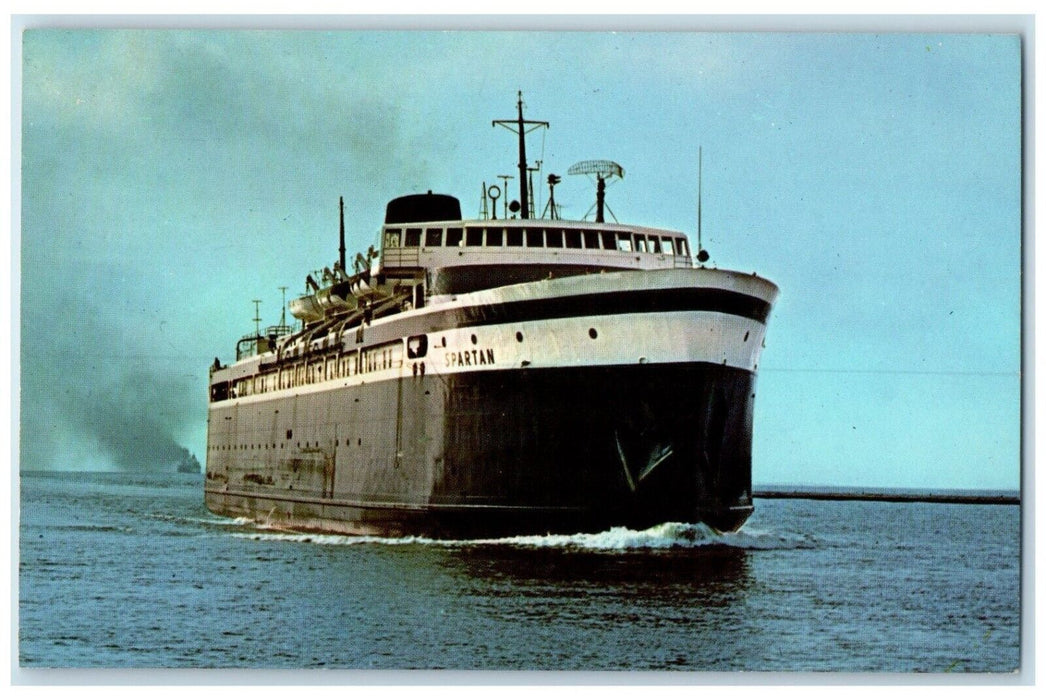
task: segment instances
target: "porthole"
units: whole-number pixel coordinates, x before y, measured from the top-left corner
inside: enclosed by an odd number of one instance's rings
[[[588,334],[591,339],[595,339],[598,337],[598,333],[595,328],[591,328],[588,330]]]
[[[523,342],[523,335],[521,331],[517,331],[515,335],[517,341],[519,342]]]
[[[477,338],[478,337],[474,334],[472,334],[471,337],[471,343],[474,345],[476,345],[478,341]]]

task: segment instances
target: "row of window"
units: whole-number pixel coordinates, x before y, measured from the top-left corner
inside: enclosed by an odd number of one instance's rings
[[[402,367],[403,358],[403,341],[396,341],[382,345],[303,361],[274,370],[237,380],[230,389],[228,398],[236,398],[285,389],[382,370]]]
[[[684,256],[689,255],[686,237],[626,232],[553,228],[521,227],[504,228],[500,227],[441,227],[437,228],[386,228],[385,233],[384,248],[415,247],[461,247],[518,247],[541,248],[593,249],[654,253]]]
[[[228,445],[210,445],[209,449],[213,451],[227,451],[244,450],[267,449],[285,449],[288,443],[281,442],[277,443],[247,443]],[[303,444],[305,449],[314,448],[318,449],[320,445],[319,440],[312,442],[307,441]],[[341,445],[341,439],[335,439],[334,446],[337,447]],[[298,441],[294,446],[299,449],[303,447],[302,442]],[[357,446],[362,446],[362,438],[357,438]],[[351,441],[345,439],[344,446],[351,446]],[[208,478],[212,478],[210,474],[208,472]],[[288,433],[292,432],[288,429]]]

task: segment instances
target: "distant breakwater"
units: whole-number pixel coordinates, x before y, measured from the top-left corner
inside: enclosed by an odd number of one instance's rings
[[[1020,505],[1020,495],[1013,493],[949,492],[905,492],[873,491],[858,489],[814,489],[804,488],[777,487],[771,488],[753,489],[753,498],[774,499],[847,500],[855,500],[889,502],[917,502],[940,503],[1005,505]]]

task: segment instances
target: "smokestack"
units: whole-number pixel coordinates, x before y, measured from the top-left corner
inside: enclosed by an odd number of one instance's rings
[[[344,209],[343,197],[339,197],[340,234],[339,243],[339,259],[340,267],[343,272],[346,270],[346,259],[345,236]]]

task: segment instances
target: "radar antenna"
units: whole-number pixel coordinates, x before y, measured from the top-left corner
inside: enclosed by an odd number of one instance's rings
[[[568,175],[577,175],[582,174],[596,177],[597,187],[597,197],[594,207],[596,211],[595,222],[604,222],[604,209],[610,212],[616,222],[616,217],[605,202],[605,194],[606,182],[614,178],[623,179],[624,170],[618,163],[608,160],[589,160],[576,163],[568,169]],[[592,207],[586,213],[585,218],[591,213]]]

